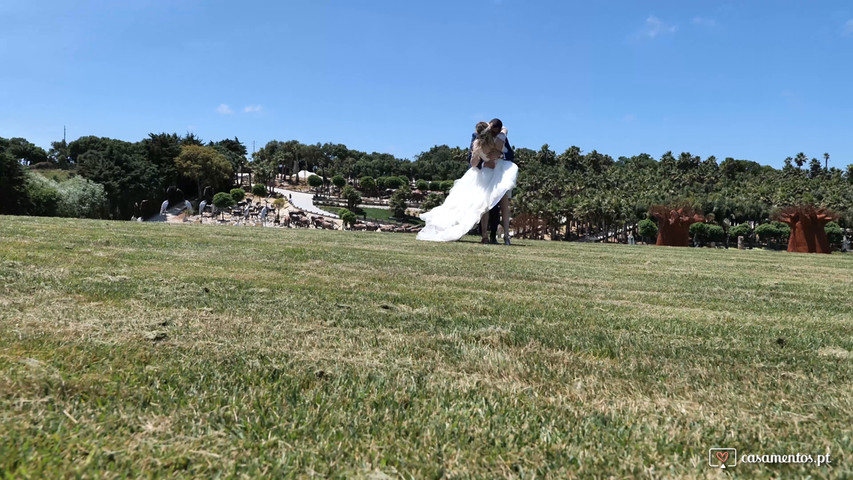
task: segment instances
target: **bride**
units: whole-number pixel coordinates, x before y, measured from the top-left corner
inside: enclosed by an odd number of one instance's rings
[[[503,127],[496,136],[490,124],[479,122],[476,129],[477,137],[473,143],[470,167],[464,175],[456,181],[442,205],[420,215],[427,225],[417,235],[418,240],[447,242],[458,240],[480,222],[483,215],[500,202],[508,204],[507,195],[515,186],[518,169],[515,164],[502,158],[507,129]],[[508,233],[509,212],[503,217],[504,231]],[[484,168],[477,168],[482,159]]]

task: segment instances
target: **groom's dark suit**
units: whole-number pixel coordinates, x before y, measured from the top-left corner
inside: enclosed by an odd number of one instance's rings
[[[489,219],[490,243],[497,243],[496,237],[497,233],[497,228],[500,223],[501,218],[500,207],[500,202],[489,210]],[[514,162],[514,152],[507,138],[505,142],[505,147],[504,158],[509,161]],[[471,160],[473,149],[473,144],[477,137],[477,133],[472,133],[472,137],[468,155],[468,159],[469,165]],[[482,169],[485,162],[481,159],[477,166],[478,169]]]

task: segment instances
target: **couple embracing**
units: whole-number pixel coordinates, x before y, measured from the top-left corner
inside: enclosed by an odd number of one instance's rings
[[[484,243],[494,243],[498,216],[502,217],[504,232],[504,243],[509,246],[509,203],[511,191],[515,185],[518,172],[517,166],[512,162],[514,155],[506,136],[506,130],[499,119],[493,119],[490,123],[479,122],[472,137],[469,160],[470,167],[464,175],[456,181],[442,205],[420,215],[426,223],[416,239],[430,241],[454,241],[460,238],[479,222]],[[488,223],[492,226],[491,242],[488,233]]]

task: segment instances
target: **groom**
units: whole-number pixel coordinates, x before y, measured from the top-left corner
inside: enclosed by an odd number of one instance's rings
[[[489,210],[488,225],[488,229],[490,233],[488,243],[493,244],[497,244],[497,228],[501,221],[500,202]],[[501,158],[513,162],[514,160],[514,152],[507,138],[504,146]],[[499,135],[503,127],[502,120],[495,118],[489,122],[489,127],[494,136]],[[488,168],[495,168],[495,161],[486,162],[481,160],[477,167],[481,169],[484,165]],[[473,141],[477,138],[477,134],[473,132],[471,143],[469,150],[468,159],[470,164],[473,147]],[[483,233],[485,244],[485,233],[486,227],[481,220],[481,230]],[[505,237],[509,235],[509,232],[504,232]]]

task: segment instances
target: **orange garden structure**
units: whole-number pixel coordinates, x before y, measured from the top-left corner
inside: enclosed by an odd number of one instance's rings
[[[787,251],[803,253],[831,253],[828,237],[825,231],[826,224],[836,219],[836,215],[824,209],[811,206],[793,206],[784,209],[777,216],[778,220],[789,225],[791,231]]]
[[[658,224],[658,235],[656,245],[661,246],[689,246],[689,228],[691,224],[704,221],[704,216],[700,213],[696,212],[690,207],[683,207],[677,208],[661,205],[657,205],[650,208],[650,215],[656,219]]]

